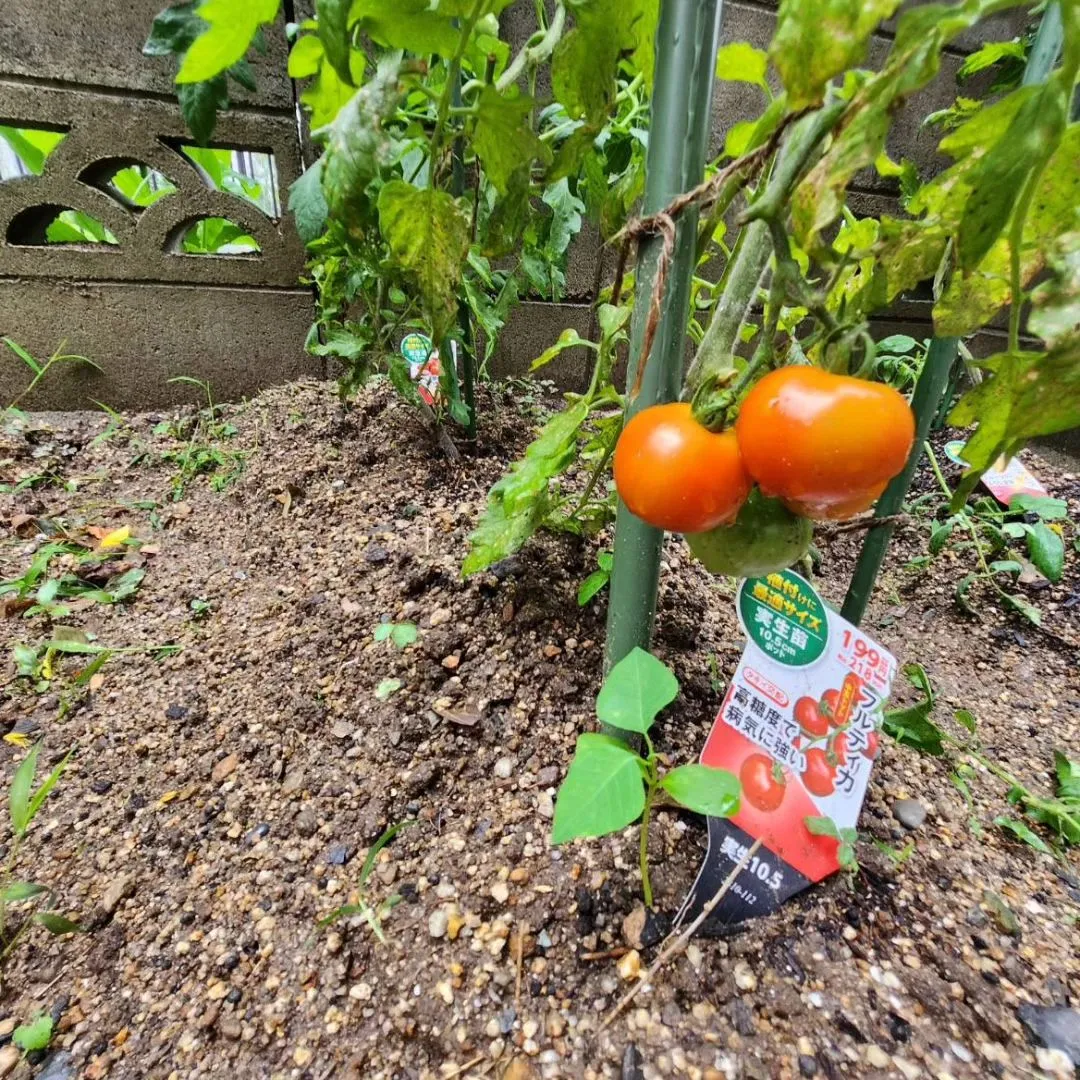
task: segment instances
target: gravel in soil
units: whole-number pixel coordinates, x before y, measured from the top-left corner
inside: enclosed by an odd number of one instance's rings
[[[43,883],[88,932],[60,939],[29,933],[4,969],[0,1038],[43,1009],[58,1015],[50,1057],[0,1045],[0,1076],[175,1078],[724,1077],[1017,1077],[1070,1075],[1067,1052],[1036,1047],[1022,1017],[1075,1026],[1080,999],[1078,865],[1022,846],[991,823],[1006,810],[1004,785],[987,774],[972,779],[970,807],[948,777],[954,764],[889,743],[880,755],[863,814],[859,874],[837,876],[722,941],[697,941],[607,1030],[601,1020],[655,955],[665,920],[638,914],[637,830],[553,850],[548,840],[554,797],[579,732],[590,726],[602,652],[604,597],[580,609],[575,592],[595,564],[596,541],[543,536],[491,571],[461,582],[459,564],[489,485],[524,444],[544,402],[499,388],[486,397],[479,446],[454,473],[438,458],[409,408],[379,387],[344,412],[330,385],[299,382],[227,411],[244,471],[218,492],[212,462],[172,500],[176,464],[162,459],[162,447],[182,450],[193,417],[161,434],[160,417],[32,416],[9,427],[0,447],[4,480],[46,479],[1,498],[0,578],[21,576],[48,531],[129,528],[146,545],[122,558],[146,572],[135,594],[117,605],[77,602],[59,622],[111,647],[179,645],[180,652],[114,654],[85,687],[71,685],[80,658],[56,657],[53,680],[35,689],[7,663],[3,731],[44,739],[43,763],[78,751],[17,856],[16,876]],[[926,525],[902,525],[865,626],[902,660],[923,662],[939,691],[941,723],[959,706],[975,713],[983,745],[1036,791],[1050,793],[1053,749],[1080,757],[1080,607],[1075,555],[1062,583],[1027,586],[1046,633],[1001,612],[977,586],[978,620],[957,609],[952,592],[975,556],[951,545],[919,573],[903,567],[926,550]],[[729,582],[708,577],[675,537],[665,547],[655,650],[679,675],[683,694],[658,727],[659,745],[677,762],[696,757],[741,648]],[[660,811],[650,843],[658,908],[671,914],[693,878],[705,844],[699,820]],[[852,533],[820,537],[822,594],[839,603],[860,538]],[[57,625],[14,608],[2,622],[3,650],[57,636]],[[362,914],[317,929],[317,921],[345,904],[394,897],[378,938]],[[1078,520],[1080,482],[1031,452],[1027,460]],[[418,638],[403,648],[372,633],[381,621],[416,623]],[[390,824],[409,823],[380,854],[360,890],[365,852]],[[0,745],[7,782],[25,751],[9,740]]]

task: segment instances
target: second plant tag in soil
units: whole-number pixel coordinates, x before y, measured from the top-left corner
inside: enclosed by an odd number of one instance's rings
[[[719,934],[729,925],[771,912],[792,895],[836,871],[853,857],[854,832],[879,742],[882,713],[896,670],[895,657],[825,605],[811,584],[791,570],[741,582],[737,595],[738,617],[749,640],[700,757],[703,764],[731,771],[741,779],[741,808],[731,819],[708,818],[709,846],[705,861],[675,922],[693,921],[756,839],[762,844],[704,925],[701,932]]]

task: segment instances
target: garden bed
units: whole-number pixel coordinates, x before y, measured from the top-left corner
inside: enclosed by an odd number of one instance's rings
[[[5,481],[49,473],[53,481],[0,497],[5,532],[0,579],[24,574],[44,528],[127,527],[147,545],[123,558],[146,575],[126,602],[77,606],[64,621],[111,647],[180,645],[180,652],[113,655],[81,695],[69,686],[79,658],[59,657],[53,684],[35,693],[8,662],[3,729],[45,739],[44,761],[79,749],[20,853],[17,875],[55,888],[60,909],[92,929],[70,938],[29,935],[6,964],[0,1032],[50,1008],[58,1019],[51,1076],[299,1078],[492,1076],[963,1077],[1052,1075],[1061,1058],[1043,1054],[1041,1068],[1017,1010],[1080,1000],[1078,866],[1024,846],[991,823],[1007,810],[1004,785],[984,774],[971,782],[972,808],[949,780],[950,762],[886,741],[863,811],[859,873],[835,877],[722,941],[698,941],[606,1030],[602,1019],[653,957],[661,923],[646,926],[644,943],[625,919],[638,903],[637,830],[553,850],[548,841],[554,796],[599,685],[606,595],[579,609],[576,590],[596,565],[595,542],[544,536],[492,571],[461,582],[460,561],[490,484],[525,443],[543,391],[496,388],[483,404],[479,448],[452,472],[431,445],[414,412],[383,386],[344,412],[330,384],[302,383],[264,392],[203,434],[224,455],[171,500],[171,484],[195,439],[160,416],[31,416],[4,435]],[[927,549],[926,526],[902,525],[864,626],[904,662],[922,662],[939,692],[941,724],[960,706],[974,713],[987,751],[1037,791],[1050,792],[1053,749],[1080,757],[1080,580],[1073,557],[1060,584],[1030,588],[1044,631],[1003,613],[979,593],[981,620],[962,613],[952,594],[975,554],[948,548],[919,573],[902,567]],[[729,583],[707,576],[676,537],[666,545],[655,650],[678,674],[683,693],[657,726],[658,745],[678,763],[696,757],[742,647]],[[661,810],[650,840],[658,907],[671,914],[694,878],[705,844],[700,820]],[[315,922],[351,898],[367,848],[391,824],[412,821],[381,854],[365,890],[373,903],[397,892],[381,944],[361,917],[318,929]],[[861,534],[820,535],[823,596],[841,601]],[[1049,489],[1080,516],[1080,481],[1031,452],[1024,456]],[[13,610],[2,626],[4,651],[49,637],[47,617]],[[416,623],[420,636],[403,649],[372,636],[380,621]],[[927,817],[910,831],[893,814],[898,799],[917,799]],[[7,781],[24,750],[3,744]],[[33,1069],[2,1047],[13,1076]],[[915,491],[931,491],[935,480],[924,467]]]

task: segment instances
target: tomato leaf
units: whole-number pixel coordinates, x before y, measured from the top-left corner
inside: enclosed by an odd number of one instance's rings
[[[550,419],[526,450],[523,458],[513,464],[509,470],[489,491],[487,508],[477,527],[468,538],[469,552],[463,563],[462,575],[467,576],[487,568],[518,550],[540,525],[550,507],[549,482],[565,471],[577,457],[579,432],[589,413],[588,402],[579,400]]]
[[[677,697],[680,684],[670,669],[654,656],[638,646],[611,668],[597,697],[596,713],[602,723],[624,730],[644,734],[649,730],[659,712]]]
[[[434,340],[441,340],[457,311],[457,287],[461,279],[462,265],[469,247],[469,219],[449,193],[433,189],[421,189],[401,180],[393,180],[385,185],[379,194],[378,205],[380,229],[398,265],[415,279],[424,302]]]
[[[827,816],[805,816],[804,821],[807,830],[812,834],[841,840],[840,832],[832,818]]]
[[[762,50],[754,47],[746,42],[739,41],[723,45],[718,52],[716,68],[716,78],[722,81],[744,82],[759,86],[769,94],[770,90],[766,78],[768,55]]]
[[[203,82],[223,73],[233,65],[243,59],[261,25],[273,22],[277,16],[280,0],[204,0],[197,9],[197,15],[207,26],[187,50],[176,78],[178,84]]]
[[[579,588],[577,596],[577,604],[582,607],[588,604],[590,600],[608,584],[610,577],[609,570],[600,569],[592,573],[584,580]]]
[[[350,8],[351,0],[316,0],[315,4],[318,38],[322,43],[326,58],[343,82],[352,84],[353,80],[350,68],[350,58],[351,46],[349,34]]]
[[[319,237],[325,228],[328,215],[328,206],[322,187],[322,179],[325,157],[320,157],[289,187],[288,208],[293,214],[297,232],[305,243],[310,243]]]
[[[551,151],[534,132],[529,122],[533,101],[525,95],[506,96],[490,85],[484,87],[476,103],[477,111],[472,143],[487,175],[497,190],[504,195],[509,191],[515,175],[521,170],[528,170],[537,159],[545,165],[551,161]]]
[[[890,17],[899,5],[899,0],[821,0],[810,5],[803,0],[783,0],[778,11],[776,29],[768,52],[780,75],[789,98],[789,107],[793,112],[819,103],[829,82],[837,75],[863,62],[870,35],[879,22]]]
[[[323,44],[319,37],[313,34],[307,34],[299,37],[294,44],[289,53],[287,65],[287,72],[290,78],[295,79],[307,78],[318,74],[325,52]]]
[[[453,54],[459,42],[460,32],[455,28],[446,4],[439,5],[439,11],[431,11],[429,0],[396,0],[392,4],[382,0],[353,0],[350,12],[351,19],[359,22],[361,30],[375,41],[392,49],[406,49],[411,53],[422,56],[436,53],[447,57]]]
[[[1059,582],[1063,572],[1065,551],[1063,538],[1041,521],[1030,527],[1027,532],[1027,545],[1032,562],[1045,577],[1052,582]]]
[[[695,763],[678,767],[667,772],[661,781],[661,786],[679,804],[697,813],[712,817],[729,817],[739,811],[741,786],[737,777],[728,771]]]
[[[558,793],[553,822],[552,843],[559,844],[576,838],[602,836],[623,828],[638,819],[644,810],[645,798],[639,757],[618,739],[595,733],[587,733],[579,736],[574,757]]]

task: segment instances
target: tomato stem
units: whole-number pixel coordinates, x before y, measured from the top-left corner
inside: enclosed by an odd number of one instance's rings
[[[648,857],[648,843],[649,825],[653,800],[656,788],[656,767],[654,761],[650,761],[650,773],[646,788],[645,805],[642,814],[639,847],[639,863],[642,880],[643,897],[646,908],[652,909],[653,904],[653,896],[649,872]]]

